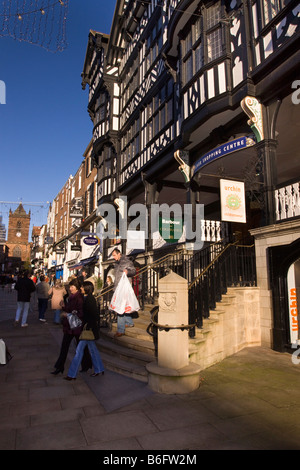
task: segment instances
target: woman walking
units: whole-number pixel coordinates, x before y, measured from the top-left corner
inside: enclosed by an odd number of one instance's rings
[[[95,340],[99,338],[99,317],[96,300],[93,294],[94,286],[92,282],[84,281],[81,290],[84,296],[83,305],[83,324],[88,330],[92,330],[94,336],[94,340],[87,340],[81,339],[78,344],[74,358],[70,366],[66,380],[75,380],[77,375],[80,363],[82,359],[85,347],[87,346],[89,350],[94,368],[94,373],[90,375],[94,377],[104,373],[104,368]]]
[[[38,300],[38,302],[39,320],[42,322],[46,322],[45,315],[45,313],[48,307],[49,291],[49,287],[50,287],[48,282],[46,282],[46,279],[44,275],[41,275],[39,279],[40,281],[36,286],[36,292]]]
[[[53,322],[56,324],[60,324],[61,304],[62,302],[63,304],[64,297],[67,293],[67,292],[61,280],[62,279],[56,279],[54,284],[50,289],[48,293],[51,298],[51,309],[55,311],[54,314],[54,318]]]
[[[60,354],[55,364],[55,370],[51,373],[55,375],[63,372],[69,349],[71,343],[74,338],[77,344],[79,343],[79,337],[82,330],[82,326],[71,329],[70,325],[68,321],[67,314],[76,311],[76,315],[82,320],[83,316],[83,296],[81,292],[79,283],[77,279],[72,279],[69,284],[70,295],[69,295],[67,304],[62,304],[63,314],[62,312],[63,337]],[[82,370],[85,371],[92,367],[91,359],[87,348],[84,352],[82,363]]]

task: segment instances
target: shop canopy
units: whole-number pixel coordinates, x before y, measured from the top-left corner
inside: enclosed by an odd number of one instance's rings
[[[86,265],[95,263],[98,259],[98,257],[96,256],[92,256],[94,257],[87,258],[74,265],[69,267],[69,270],[79,269]]]

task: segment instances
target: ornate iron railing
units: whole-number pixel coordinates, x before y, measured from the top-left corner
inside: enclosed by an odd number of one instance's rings
[[[189,281],[189,328],[191,337],[195,336],[195,327],[203,327],[203,318],[208,318],[211,310],[216,309],[216,303],[222,299],[222,295],[226,294],[228,287],[256,286],[256,276],[255,253],[254,245],[244,245],[233,243],[226,245],[222,241],[210,245],[194,254],[188,253],[184,250],[166,254],[150,264],[137,269],[137,273],[133,278],[132,285],[143,310],[146,303],[154,305],[159,296],[158,285],[159,279],[166,276],[171,270]],[[97,298],[100,310],[107,310],[112,294],[112,287],[103,290]]]
[[[189,323],[196,326],[190,330],[190,336],[195,336],[195,327],[202,328],[204,318],[209,318],[210,314],[210,310],[216,309],[216,303],[222,300],[222,295],[226,294],[228,287],[247,287],[256,286],[256,275],[255,252],[254,245],[246,246],[233,243],[224,247],[217,255],[194,280],[189,286]]]

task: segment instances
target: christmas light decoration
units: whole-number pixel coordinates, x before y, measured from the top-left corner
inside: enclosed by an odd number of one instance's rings
[[[20,41],[27,42],[38,45],[50,51],[63,51],[66,47],[66,24],[68,8],[68,0],[25,0],[21,1],[11,0],[3,0],[0,3],[0,37],[8,36]]]

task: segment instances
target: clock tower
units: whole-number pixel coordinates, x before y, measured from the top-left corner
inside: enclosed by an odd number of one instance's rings
[[[13,213],[10,209],[9,216],[7,244],[9,251],[9,258],[19,258],[23,262],[30,260],[30,244],[28,240],[29,236],[29,231],[31,214],[30,212],[27,214],[21,203]]]

